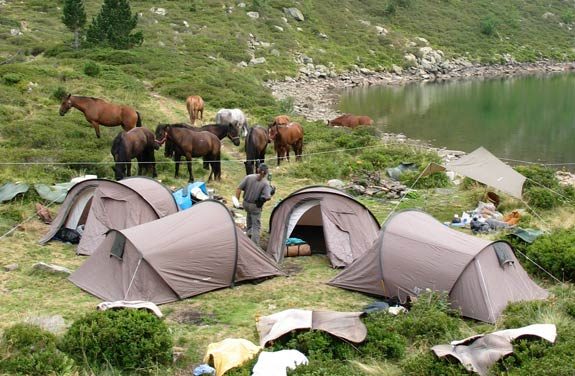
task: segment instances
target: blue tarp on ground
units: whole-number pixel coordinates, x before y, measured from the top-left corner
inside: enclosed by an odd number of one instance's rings
[[[184,210],[189,208],[193,205],[190,194],[194,188],[199,188],[204,194],[208,195],[207,187],[204,182],[194,182],[189,184],[183,188],[173,192],[173,196],[180,210]]]

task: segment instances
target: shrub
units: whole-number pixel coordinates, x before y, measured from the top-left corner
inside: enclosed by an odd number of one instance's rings
[[[23,78],[22,75],[15,73],[8,73],[2,76],[3,82],[7,85],[15,85],[19,83]]]
[[[92,45],[99,45],[108,46],[117,49],[128,49],[142,44],[143,40],[143,36],[142,32],[131,33],[138,23],[138,15],[132,15],[130,4],[128,0],[105,0],[98,15],[93,20],[86,33],[86,41]]]
[[[413,342],[420,342],[422,341],[434,344],[440,343],[451,340],[460,336],[459,326],[457,318],[458,313],[450,307],[447,293],[443,293],[427,291],[419,295],[408,314],[404,317],[398,325],[398,330],[408,339]]]
[[[532,245],[527,248],[527,256],[557,278],[569,281],[575,281],[575,231],[572,229],[560,229],[548,234],[540,237],[534,241]],[[539,273],[543,276],[546,276],[536,266],[531,263],[527,263],[526,266],[530,271]]]
[[[489,17],[482,19],[480,23],[480,29],[481,33],[488,36],[492,36],[496,31],[496,21],[492,17]]]
[[[94,77],[98,76],[100,73],[100,66],[96,63],[91,61],[87,61],[84,65],[83,71],[87,76]]]
[[[295,370],[288,371],[288,375],[293,376],[321,376],[325,375],[336,376],[343,376],[356,375],[358,374],[357,370],[348,363],[344,361],[313,360],[307,365],[298,366]]]
[[[305,354],[311,360],[343,360],[352,358],[359,354],[351,345],[344,341],[322,331],[313,330],[305,331],[293,332],[283,337],[273,345],[274,351],[285,349],[296,349]]]
[[[545,188],[539,187],[531,187],[525,191],[525,198],[531,207],[542,209],[551,209],[559,205],[560,203],[557,195],[549,190]]]
[[[61,346],[63,350],[79,362],[87,362],[91,367],[106,364],[122,370],[132,370],[144,371],[156,366],[170,364],[172,357],[172,339],[164,322],[146,311],[134,310],[121,310],[117,311],[92,312],[74,322],[64,337]]]
[[[60,375],[72,373],[74,366],[74,361],[56,348],[57,341],[56,336],[49,332],[44,330],[37,326],[29,324],[17,324],[5,330],[0,345],[0,373],[5,374],[39,375],[56,374]]]
[[[515,302],[508,305],[502,313],[503,318],[502,323],[505,328],[518,328],[536,323],[540,315],[544,302],[540,301],[527,301],[523,302]]]
[[[408,376],[433,376],[437,375],[450,376],[459,376],[469,374],[460,363],[455,361],[451,361],[447,358],[440,359],[430,352],[426,352],[418,355],[408,357],[403,360],[400,365],[403,372],[402,374]]]
[[[68,94],[66,90],[62,87],[59,87],[55,89],[52,94],[52,97],[58,101],[62,101],[67,95]]]
[[[365,341],[361,346],[362,357],[367,357],[378,360],[385,358],[388,359],[399,359],[403,357],[407,343],[405,339],[399,332],[397,323],[399,319],[385,312],[378,312],[369,315],[364,321],[367,328],[368,335]]]

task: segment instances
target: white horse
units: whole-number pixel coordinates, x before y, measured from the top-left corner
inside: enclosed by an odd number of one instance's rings
[[[241,110],[236,108],[237,109],[220,109],[217,113],[215,119],[215,123],[218,124],[231,125],[236,127],[241,133],[242,137],[246,137],[248,130],[248,125],[247,118]]]

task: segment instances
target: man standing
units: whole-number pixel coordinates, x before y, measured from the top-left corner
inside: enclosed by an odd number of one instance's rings
[[[266,201],[270,200],[275,191],[267,179],[268,171],[268,167],[264,164],[260,164],[255,174],[251,174],[244,177],[236,190],[236,197],[239,201],[242,190],[244,191],[243,200],[243,207],[247,213],[247,234],[255,244],[259,246],[259,242],[261,223],[261,214],[263,205]]]

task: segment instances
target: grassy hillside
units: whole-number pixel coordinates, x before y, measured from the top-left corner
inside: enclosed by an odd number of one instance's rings
[[[8,181],[52,184],[83,174],[112,178],[111,140],[121,129],[102,127],[100,140],[78,110],[60,117],[58,95],[64,92],[97,97],[133,106],[142,114],[144,126],[153,129],[159,123],[187,121],[184,98],[197,93],[206,101],[205,123],[211,121],[219,107],[240,107],[247,112],[251,124],[267,124],[274,115],[291,112],[291,101],[276,101],[262,82],[297,76],[302,54],[341,73],[358,66],[380,71],[403,63],[403,55],[414,50],[410,42],[421,36],[450,57],[466,56],[469,60],[486,63],[500,62],[505,53],[522,62],[543,59],[572,60],[574,56],[573,2],[534,0],[478,1],[446,0],[356,0],[246,1],[243,8],[236,1],[182,0],[131,1],[132,11],[139,14],[139,29],[144,35],[143,45],[127,51],[100,48],[72,50],[72,35],[61,22],[61,2],[0,0],[0,185]],[[229,337],[242,337],[255,341],[254,318],[289,308],[359,310],[372,299],[324,285],[338,272],[329,268],[325,256],[287,262],[295,276],[216,292],[162,307],[177,344],[183,347],[187,357],[173,369],[161,370],[157,373],[189,373],[192,366],[200,362],[207,344]],[[75,256],[73,246],[55,243],[40,247],[36,242],[48,228],[36,219],[34,204],[41,201],[32,188],[26,195],[0,205],[0,236],[17,224],[27,220],[13,234],[0,240],[0,266],[18,262],[20,269],[0,275],[0,331],[30,316],[61,314],[68,323],[93,309],[98,300],[57,276],[32,271],[32,264],[42,261],[75,268],[85,260]],[[439,157],[413,147],[380,145],[377,134],[367,129],[350,132],[299,119],[305,128],[304,162],[271,166],[277,191],[276,201],[307,184],[324,184],[330,178],[346,179],[365,170],[381,172],[407,159],[423,166]],[[493,374],[541,373],[545,367],[537,368],[538,361],[558,364],[555,374],[561,374],[575,344],[573,286],[540,281],[555,292],[556,299],[510,313],[529,323],[550,322],[558,324],[561,341],[555,354],[551,346],[523,346],[520,355],[496,369]],[[392,210],[417,207],[443,220],[474,206],[485,190],[478,186],[428,188],[447,185],[444,179],[432,177],[420,182],[421,189],[399,205],[386,199],[360,198],[382,222]],[[340,372],[327,368],[312,374],[430,374],[437,363],[428,357],[429,339],[409,340],[403,361],[364,357],[358,364],[346,361]],[[243,150],[225,140],[222,182],[209,184],[217,193],[229,198],[243,174]],[[516,324],[517,320],[489,325],[453,317],[457,330],[440,338],[447,341]],[[563,208],[560,212],[544,211],[541,219],[527,216],[529,226],[569,227],[572,223],[573,207]],[[159,179],[171,188],[185,185],[187,178],[173,179],[173,163],[157,152]],[[302,11],[306,21],[299,22],[284,13],[283,8],[293,6]],[[89,20],[98,13],[101,1],[85,0]],[[435,374],[462,373],[462,368],[435,368]],[[249,62],[252,57],[265,57],[265,64],[238,66],[242,62]],[[194,170],[197,180],[208,177],[196,161]],[[264,213],[265,229],[272,205],[267,204]],[[165,8],[166,16],[155,14],[151,8]],[[378,35],[377,25],[388,29],[388,35]],[[260,13],[256,20],[245,15],[252,10]],[[113,370],[100,370],[105,374],[119,374]],[[508,209],[519,205],[509,201]],[[93,75],[87,67],[97,68]]]

